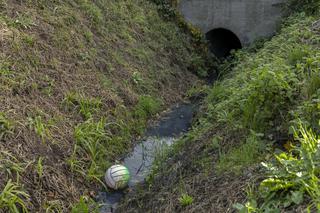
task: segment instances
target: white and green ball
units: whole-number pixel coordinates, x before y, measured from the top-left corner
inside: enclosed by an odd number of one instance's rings
[[[129,171],[125,166],[121,165],[112,165],[107,171],[105,175],[105,179],[107,186],[111,188],[116,190],[125,188],[127,186],[130,179],[130,175]]]

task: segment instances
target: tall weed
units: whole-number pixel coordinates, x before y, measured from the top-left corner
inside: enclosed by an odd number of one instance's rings
[[[294,204],[298,205],[307,200],[307,196],[313,201],[309,203],[309,207],[320,211],[320,178],[319,180],[320,171],[319,167],[320,161],[319,137],[310,130],[305,129],[305,127],[300,126],[300,129],[295,132],[295,137],[300,143],[288,153],[284,152],[275,156],[277,162],[273,163],[263,163],[264,167],[267,169],[268,177],[261,182],[259,193],[264,202],[259,205],[259,209],[263,211],[272,212],[289,207]]]

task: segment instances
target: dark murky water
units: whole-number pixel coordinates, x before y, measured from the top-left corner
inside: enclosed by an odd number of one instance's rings
[[[129,188],[133,188],[138,184],[143,183],[150,171],[154,160],[157,154],[158,154],[166,147],[172,145],[179,136],[184,133],[187,132],[190,127],[194,111],[194,104],[181,104],[174,107],[161,119],[157,125],[149,128],[146,133],[146,139],[137,144],[132,152],[127,157],[123,159],[122,163],[129,169],[131,177],[129,184]],[[112,192],[99,192],[97,199],[99,203],[104,204],[100,211],[104,213],[115,212],[117,205],[126,194],[122,191],[114,191]]]

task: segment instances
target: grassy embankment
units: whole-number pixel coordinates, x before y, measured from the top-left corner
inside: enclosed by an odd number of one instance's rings
[[[101,188],[103,175],[106,168],[133,146],[132,140],[143,132],[148,119],[167,106],[182,99],[185,92],[198,80],[190,71],[203,66],[203,61],[194,49],[190,36],[181,32],[175,23],[165,21],[159,17],[156,5],[142,0],[127,1],[109,0],[74,0],[56,1],[38,0],[12,1],[0,0],[0,42],[1,46],[0,63],[0,173],[1,184],[0,207],[4,212],[68,212],[72,209],[76,212],[81,208],[84,213],[96,188]],[[205,70],[201,68],[201,74],[205,75]]]
[[[197,118],[192,131],[188,134],[164,157],[160,156],[153,174],[150,178],[150,185],[137,195],[130,195],[122,208],[129,211],[137,208],[162,212],[233,212],[236,208],[241,212],[299,212],[306,211],[315,212],[320,211],[320,149],[319,140],[320,128],[319,124],[320,116],[320,30],[319,1],[294,1],[289,2],[288,8],[293,13],[284,22],[282,28],[276,36],[259,47],[252,47],[236,52],[233,60],[221,66],[221,76],[207,92],[207,97],[204,101],[201,114]]]

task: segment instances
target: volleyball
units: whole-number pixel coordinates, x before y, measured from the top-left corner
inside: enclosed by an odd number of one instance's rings
[[[105,175],[105,179],[107,186],[115,190],[121,189],[125,188],[128,184],[130,178],[130,174],[128,169],[125,166],[121,165],[112,165],[107,171]]]

